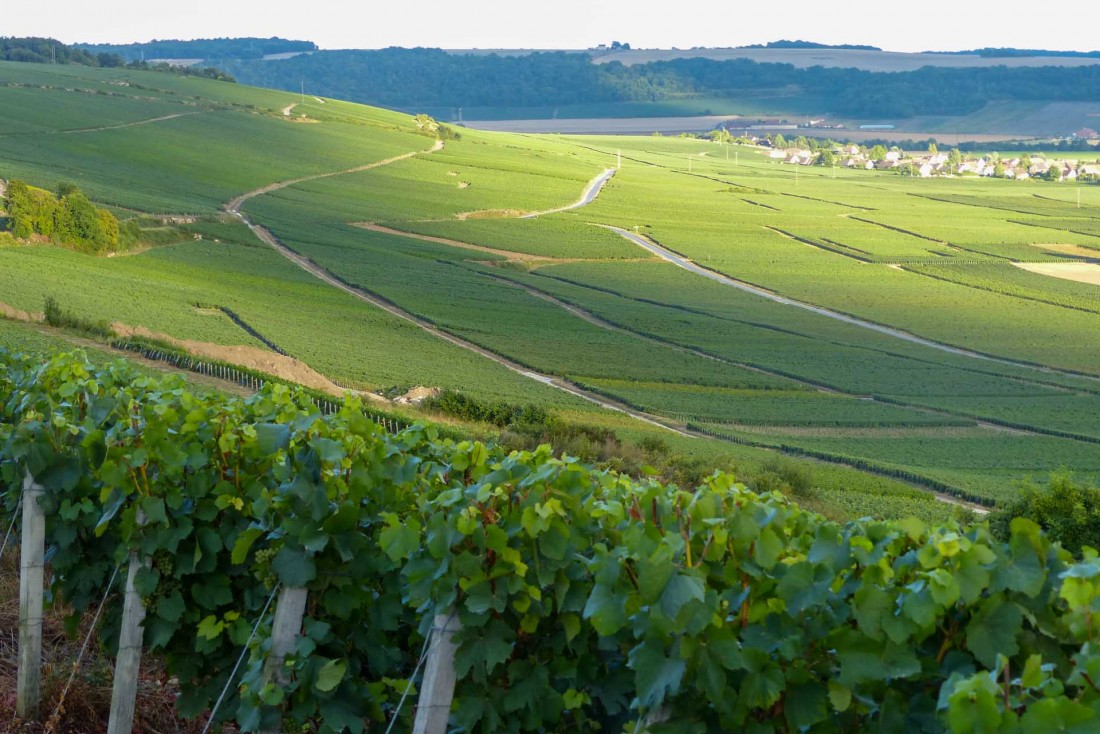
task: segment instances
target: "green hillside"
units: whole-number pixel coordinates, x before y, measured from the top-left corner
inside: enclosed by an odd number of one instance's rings
[[[1094,288],[1020,270],[1012,262],[1084,262],[1095,248],[1100,188],[1085,188],[1070,204],[1067,185],[967,179],[915,180],[884,172],[794,168],[769,159],[758,149],[679,139],[509,136],[459,129],[442,141],[407,115],[336,101],[148,71],[0,63],[0,176],[48,189],[69,181],[121,219],[139,221],[150,242],[122,256],[105,258],[0,238],[0,300],[15,310],[38,312],[49,295],[77,315],[206,345],[266,347],[252,332],[336,383],[398,393],[418,384],[460,391],[480,401],[543,405],[565,421],[615,432],[620,439],[713,466],[735,466],[762,484],[791,482],[773,469],[776,452],[813,459],[805,501],[839,515],[948,515],[927,489],[990,504],[1013,498],[1020,482],[1066,469],[1092,481],[1100,474],[1100,343],[1093,339],[1100,303]],[[737,283],[686,271],[599,224],[633,231]],[[618,163],[622,165],[591,204],[565,211],[597,176]],[[735,286],[746,285],[799,302],[793,306]],[[1070,256],[1032,245],[1053,243],[1080,248]],[[601,434],[589,434],[577,445],[591,448]],[[217,309],[235,313],[252,333]]]

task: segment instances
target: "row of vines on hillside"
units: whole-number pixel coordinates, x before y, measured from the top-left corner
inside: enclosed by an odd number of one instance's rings
[[[596,470],[543,450],[505,454],[478,443],[444,440],[422,425],[389,436],[350,399],[336,415],[322,416],[306,399],[283,386],[271,386],[247,400],[191,394],[178,378],[142,378],[121,363],[96,369],[78,355],[57,355],[47,362],[0,352],[0,467],[7,513],[15,507],[25,471],[44,487],[54,596],[81,612],[97,602],[114,569],[133,550],[154,560],[136,579],[147,609],[144,644],[161,655],[183,689],[178,708],[191,717],[210,710],[262,610],[279,585],[309,589],[302,637],[285,663],[287,686],[263,683],[270,620],[262,620],[242,677],[229,683],[233,704],[220,710],[251,732],[280,722],[287,731],[378,731],[398,715],[397,730],[409,730],[411,706],[398,710],[434,615],[451,609],[462,626],[454,669],[459,679],[451,723],[467,732],[651,731],[656,732],[939,732],[1096,731],[1100,723],[1100,561],[1090,549],[1077,561],[1026,520],[1014,520],[1009,543],[995,542],[985,527],[928,527],[918,521],[831,523],[774,495],[756,495],[718,473],[691,491]]]

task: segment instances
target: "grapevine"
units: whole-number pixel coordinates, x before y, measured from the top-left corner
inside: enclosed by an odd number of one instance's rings
[[[682,731],[814,732],[905,731],[942,732],[1095,731],[1100,721],[1100,560],[1091,549],[1075,559],[1027,520],[1014,520],[1009,543],[996,542],[984,525],[929,526],[919,521],[831,523],[775,494],[756,495],[720,472],[690,490],[592,469],[548,449],[507,454],[475,441],[445,440],[422,424],[389,436],[351,399],[330,417],[284,386],[270,386],[248,400],[191,394],[180,380],[142,378],[120,363],[95,369],[79,355],[61,355],[42,363],[0,351],[0,467],[4,509],[14,510],[25,471],[45,488],[54,596],[82,611],[103,591],[112,569],[134,552],[150,561],[135,580],[147,607],[145,643],[181,682],[180,711],[193,716],[209,709],[258,619],[260,628],[232,704],[219,710],[250,732],[282,721],[285,730],[362,732],[399,718],[395,731],[411,728],[412,706],[398,711],[434,614],[451,608],[462,627],[455,664],[458,683],[451,724],[469,732]],[[287,686],[274,686],[264,676],[270,620],[259,614],[277,585],[308,588],[309,602],[300,640],[286,662]]]

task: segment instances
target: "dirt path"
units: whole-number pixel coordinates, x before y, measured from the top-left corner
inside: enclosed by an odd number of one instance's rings
[[[418,327],[430,335],[490,360],[517,374],[562,391],[605,409],[616,411],[653,426],[690,438],[714,439],[708,435],[662,419],[613,400],[587,391],[571,382],[535,371],[460,337],[440,329],[428,321],[365,289],[348,284],[326,269],[286,246],[267,229],[254,223],[240,212],[241,204],[250,199],[301,182],[366,170],[420,155],[417,151],[348,170],[308,176],[269,185],[236,197],[223,208],[237,217],[261,240],[299,267],[325,283]],[[495,252],[490,248],[426,236],[416,235],[374,225],[359,225],[376,231],[422,239],[479,251]],[[563,211],[590,203],[616,169],[609,169],[591,183],[580,200],[573,205],[557,211]],[[555,302],[585,320],[605,328],[621,328],[545,294],[539,294],[543,298]],[[978,512],[989,512],[979,505],[921,486],[939,501],[970,508]],[[672,254],[641,239],[636,240],[626,231],[609,226],[614,231],[641,245],[663,259]],[[428,152],[434,152],[443,148],[442,140],[437,142]],[[507,257],[516,253],[494,251]]]
[[[292,103],[282,109],[282,115],[285,117],[289,117],[294,109],[299,103]]]
[[[240,215],[240,207],[250,199],[297,184],[325,178],[361,172],[411,158],[424,153],[437,152],[443,148],[443,141],[437,140],[431,148],[425,151],[415,151],[391,157],[383,160],[344,170],[310,175],[271,184],[242,194],[229,201],[223,208],[227,212]]]
[[[249,396],[254,392],[235,382],[171,367],[160,361],[148,359],[135,352],[115,348],[103,342],[73,335],[44,325],[39,324],[32,327],[37,332],[50,337],[62,339],[78,347],[116,356],[162,373],[183,375],[189,383],[204,385],[224,392],[242,396]]]
[[[415,239],[488,254],[499,255],[511,261],[550,263],[561,262],[556,258],[549,257],[492,248],[441,237],[419,234],[395,229],[368,222],[354,222],[352,226],[379,233]]]
[[[1037,274],[1093,285],[1100,285],[1100,265],[1094,262],[1025,263],[1021,262],[1011,263],[1018,268]]]
[[[426,320],[368,291],[345,283],[329,271],[289,248],[263,227],[252,223],[237,212],[246,225],[263,241],[298,266],[324,282],[360,300],[383,310],[390,314],[415,325],[435,337],[484,357],[518,374],[571,394],[601,407],[630,415],[649,424],[686,436],[692,434],[664,423],[651,416],[605,398],[596,396],[565,380],[537,372],[457,336],[441,330]]]
[[[611,168],[605,170],[588,183],[581,196],[576,202],[566,206],[549,210],[525,214],[518,218],[529,219],[545,215],[567,211],[579,208],[587,205],[594,201],[610,178],[616,173],[617,169]]]
[[[0,133],[0,137],[20,137],[36,135],[69,134],[80,134],[128,128],[161,122],[203,113],[199,111],[194,111],[167,115],[125,123],[111,125],[83,128],[18,132]]]
[[[202,112],[186,112],[173,114],[144,120],[128,123],[97,127],[54,131],[61,134],[73,134],[94,132],[134,127],[149,124],[190,116],[200,114]]]
[[[997,357],[952,346],[920,337],[905,331],[857,318],[849,315],[785,297],[774,292],[730,277],[702,266],[648,239],[621,228],[607,225],[602,225],[630,241],[678,267],[724,285],[782,304],[810,311],[819,315],[919,345],[955,355],[1044,372],[1062,374],[1080,378],[1100,381],[1100,377],[1069,372],[1055,368],[1035,365],[1002,357]]]

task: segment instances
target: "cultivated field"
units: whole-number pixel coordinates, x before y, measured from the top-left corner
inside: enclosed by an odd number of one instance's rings
[[[658,437],[675,452],[755,470],[779,453],[816,459],[814,500],[840,513],[943,516],[949,508],[899,481],[988,503],[1010,499],[1024,479],[1040,481],[1063,467],[1091,479],[1100,475],[1100,341],[1100,289],[1017,268],[1083,262],[1100,249],[1100,186],[968,179],[913,180],[889,173],[792,167],[769,160],[758,150],[673,138],[504,135],[467,129],[437,150],[406,116],[348,104],[153,73],[62,69],[6,64],[0,68],[20,84],[0,90],[0,175],[48,187],[68,178],[122,214],[189,214],[198,220],[180,230],[179,242],[126,257],[97,259],[45,246],[0,245],[0,301],[34,312],[51,293],[76,312],[181,338],[220,344],[261,344],[236,324],[202,305],[227,306],[274,344],[330,378],[378,390],[425,385],[457,389],[482,399],[540,403],[578,422],[608,427],[638,441]],[[518,216],[570,205],[621,154],[622,166],[589,205],[527,220]],[[292,124],[281,113],[291,103],[313,124]],[[249,191],[239,218],[221,208]],[[638,234],[646,248],[606,227]]]
[[[716,60],[747,59],[760,63],[783,63],[806,69],[813,66],[836,67],[847,67],[879,72],[911,71],[927,66],[950,68],[962,68],[1004,66],[1014,67],[1057,66],[1071,67],[1100,64],[1100,58],[1082,58],[1045,56],[1005,58],[958,54],[912,53],[840,49],[709,48],[692,50],[640,49],[612,51],[596,55],[594,63],[607,63],[615,61],[627,65],[684,58],[704,58]]]

